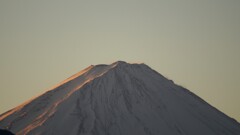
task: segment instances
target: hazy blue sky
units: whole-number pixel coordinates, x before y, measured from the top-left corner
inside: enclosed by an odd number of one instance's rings
[[[47,90],[51,87],[75,73],[92,64],[97,64],[104,63],[109,64],[118,60],[123,60],[129,62],[143,62],[167,77],[173,80],[177,83],[189,89],[211,104],[230,116],[240,121],[240,18],[240,0],[234,0],[134,0],[108,0],[94,0],[17,0],[0,0],[0,103],[0,114],[12,108],[26,100]]]

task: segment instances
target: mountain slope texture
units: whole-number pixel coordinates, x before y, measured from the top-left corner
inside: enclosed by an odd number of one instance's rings
[[[222,113],[188,90],[175,84],[146,65],[144,64],[131,64],[119,61],[109,65],[101,65],[91,66],[72,76],[50,90],[41,95],[26,102],[19,106],[0,115],[0,128],[9,130],[18,135],[110,135],[240,135],[240,123]]]

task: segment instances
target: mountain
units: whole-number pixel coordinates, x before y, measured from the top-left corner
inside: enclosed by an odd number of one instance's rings
[[[188,90],[175,84],[160,74],[144,64],[131,64],[119,61],[109,65],[102,65],[90,66],[67,79],[43,94],[26,102],[19,106],[8,111],[0,116],[0,128],[9,130],[18,135],[26,134],[29,135],[240,135],[240,124],[233,119],[227,116]]]

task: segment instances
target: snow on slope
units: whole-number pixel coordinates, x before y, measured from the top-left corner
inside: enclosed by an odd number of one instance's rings
[[[6,128],[18,134],[29,134],[33,135],[37,134],[50,135],[121,135],[197,135],[240,135],[240,125],[235,121],[208,104],[200,98],[189,91],[175,84],[144,64],[130,64],[121,61],[108,65],[103,65],[91,66],[62,82],[51,90],[28,102],[5,113],[0,116],[0,128]]]

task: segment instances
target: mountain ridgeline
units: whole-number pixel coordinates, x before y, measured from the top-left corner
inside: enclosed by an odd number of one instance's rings
[[[236,121],[218,110],[188,90],[175,84],[160,74],[144,64],[131,64],[119,61],[109,65],[102,65],[90,66],[67,79],[43,94],[24,103],[0,115],[0,128],[9,130],[18,135],[96,135],[240,135],[240,124]]]

